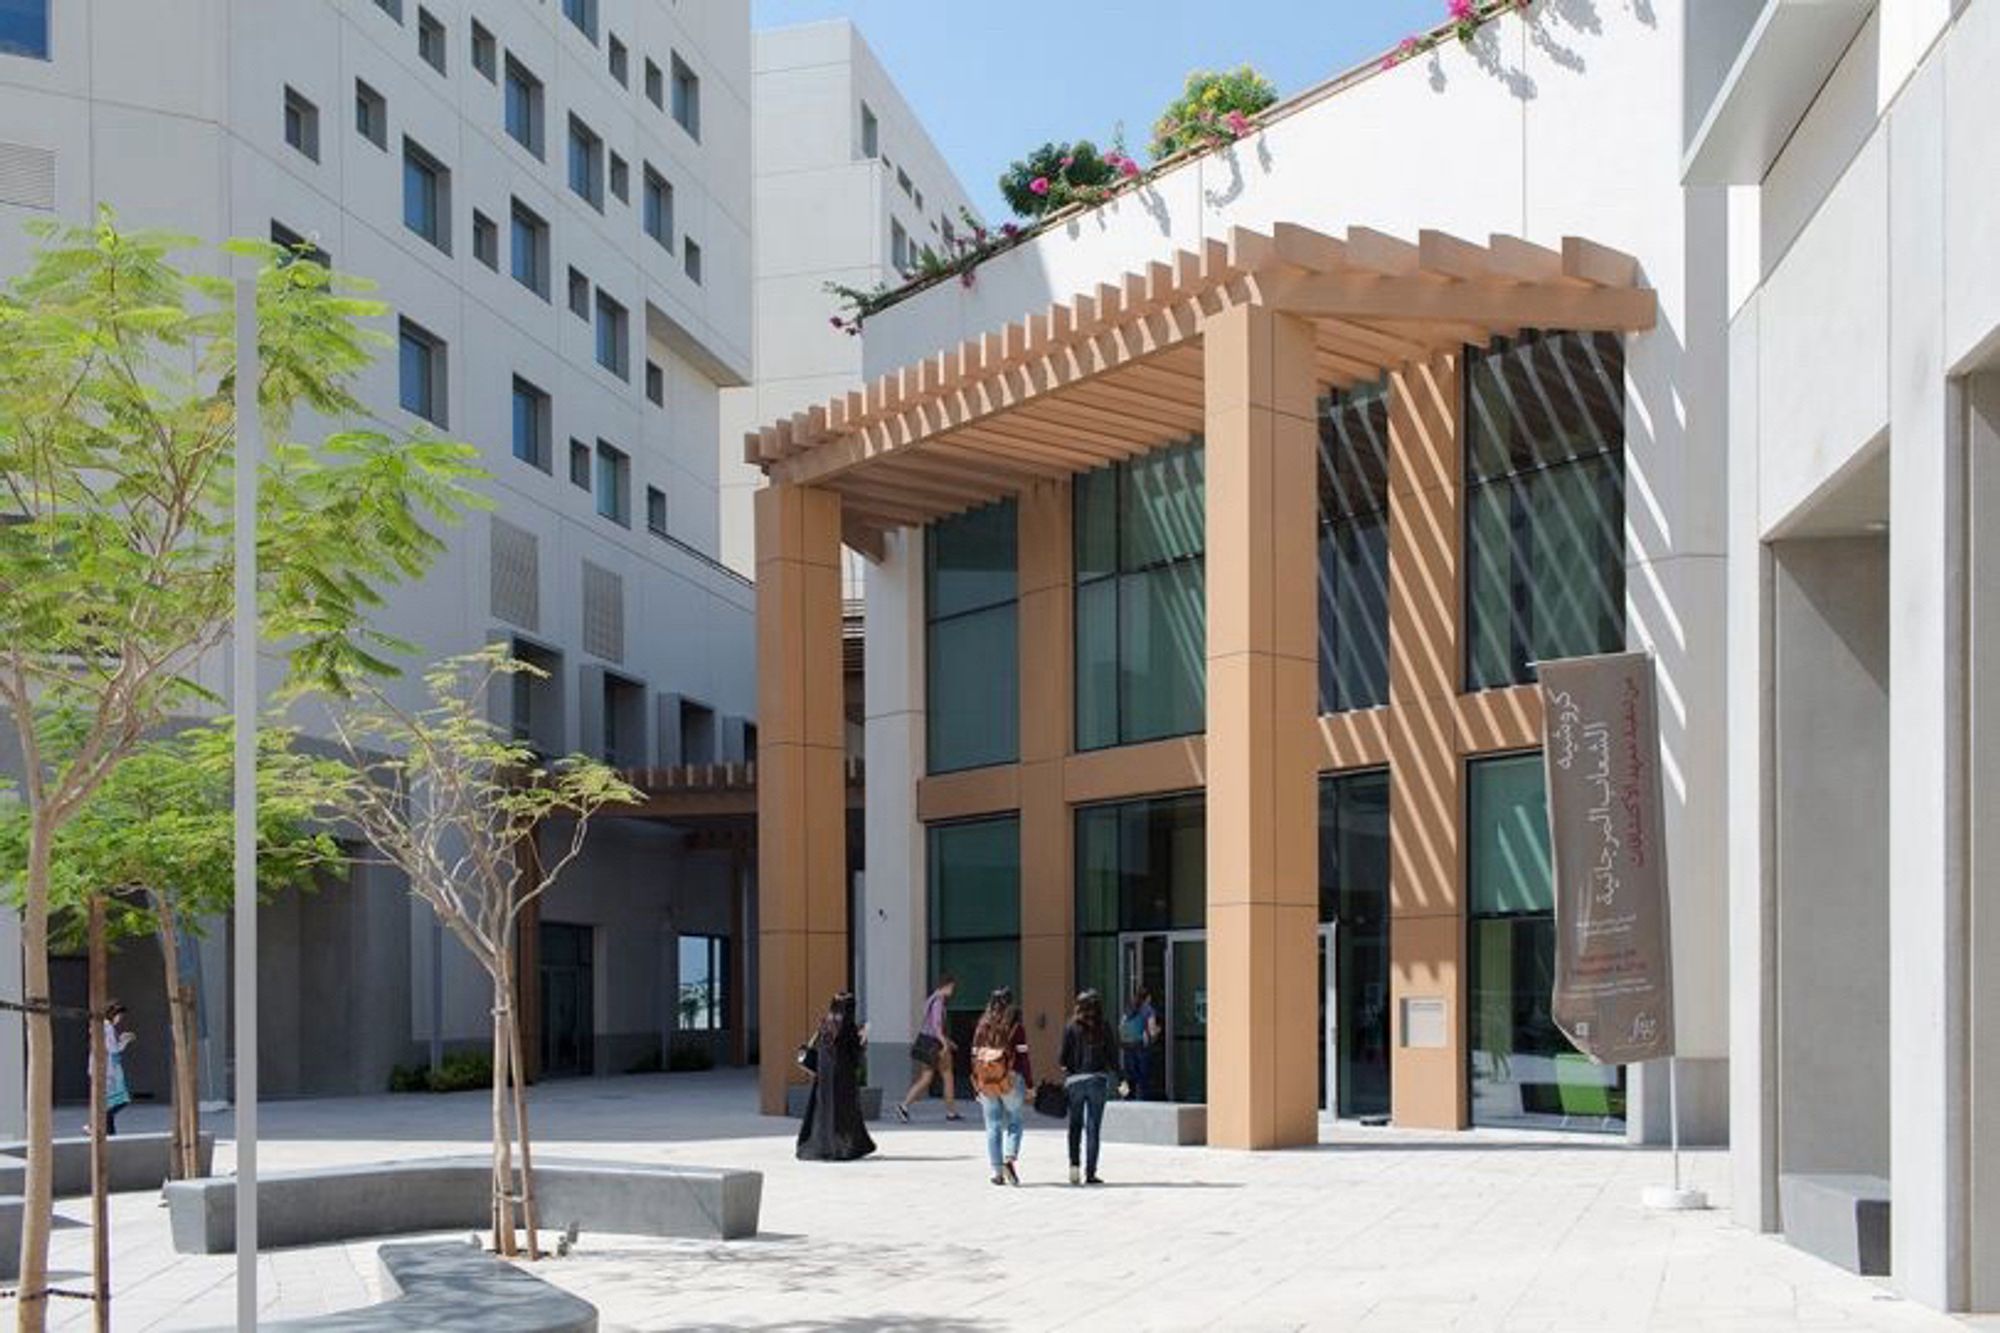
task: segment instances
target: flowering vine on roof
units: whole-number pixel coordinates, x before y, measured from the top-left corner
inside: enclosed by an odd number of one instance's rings
[[[1025,227],[1009,222],[991,230],[962,208],[963,232],[947,226],[939,246],[923,245],[897,281],[866,289],[830,282],[824,286],[840,302],[830,326],[851,336],[860,334],[866,319],[922,290],[952,278],[972,288],[980,264],[1036,235],[1075,209],[1095,207],[1144,184],[1191,157],[1229,145],[1260,130],[1279,99],[1271,83],[1248,65],[1223,73],[1197,71],[1189,75],[1183,91],[1155,123],[1151,147],[1156,161],[1148,167],[1124,152],[1121,137],[1110,152],[1100,153],[1092,142],[1046,143],[1010,167],[999,185],[1011,208],[1030,223]],[[1535,0],[1447,0],[1447,13],[1438,27],[1406,37],[1380,59],[1378,68],[1387,71],[1454,40],[1469,44],[1482,27],[1508,14],[1528,10]]]

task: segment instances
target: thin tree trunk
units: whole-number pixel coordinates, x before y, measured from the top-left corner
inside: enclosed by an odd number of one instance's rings
[[[518,1005],[512,1003],[514,984],[511,944],[500,955],[508,960],[505,987],[510,997],[507,1026],[510,1038],[510,1081],[512,1086],[515,1129],[519,1141],[521,1161],[521,1206],[530,1260],[539,1260],[538,1220],[533,1181],[529,1124],[527,1110]]]
[[[175,991],[180,1007],[180,1025],[175,1035],[177,1046],[175,1077],[182,1109],[180,1113],[185,1159],[185,1178],[194,1179],[203,1175],[201,1152],[201,1114],[199,1100],[199,1055],[195,1014],[196,996],[192,987],[180,982]]]
[[[108,1210],[107,1111],[109,1056],[106,1041],[107,1011],[109,1004],[105,932],[105,906],[102,896],[93,894],[88,907],[88,1022],[92,1094],[90,1122],[91,1143],[92,1289],[96,1333],[110,1333],[110,1257]]]
[[[507,1117],[506,1085],[509,1044],[506,1031],[508,1009],[502,990],[504,971],[496,969],[493,980],[492,1039],[492,1082],[491,1093],[495,1251],[510,1258],[517,1252],[511,1200],[512,1188],[511,1143]]]
[[[176,922],[163,894],[151,894],[166,980],[172,1069],[172,1143],[171,1176],[176,1179],[191,1179],[198,1175],[198,1109],[192,1104],[191,1047],[187,1010],[188,993],[180,977],[180,953]]]
[[[23,915],[24,995],[30,1006],[25,1023],[27,1039],[26,1118],[28,1149],[25,1173],[16,1325],[22,1333],[43,1333],[47,1317],[48,1247],[52,1216],[53,1115],[52,1040],[50,1017],[44,1007],[49,998],[48,938],[51,829],[38,813],[30,825],[25,911]]]

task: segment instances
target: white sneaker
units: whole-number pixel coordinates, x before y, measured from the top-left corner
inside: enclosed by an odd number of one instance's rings
[[[1079,1167],[1074,1165],[1069,1168],[1069,1183],[1074,1186],[1081,1184],[1081,1171]]]

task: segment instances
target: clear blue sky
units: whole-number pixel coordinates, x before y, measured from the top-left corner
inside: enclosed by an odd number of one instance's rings
[[[1287,96],[1386,49],[1403,36],[1443,19],[1446,0],[753,0],[753,22],[760,28],[843,16],[854,19],[989,220],[1008,217],[994,182],[1008,163],[1046,140],[1089,137],[1104,145],[1122,120],[1129,148],[1143,156],[1152,122],[1192,69],[1254,64]]]

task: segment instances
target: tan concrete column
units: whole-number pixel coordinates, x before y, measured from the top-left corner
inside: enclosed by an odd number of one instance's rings
[[[757,493],[758,778],[760,1106],[765,1115],[783,1113],[786,1085],[800,1077],[791,1055],[835,992],[848,986],[846,825],[841,617],[841,506],[838,494],[804,487],[768,486]]]
[[[1209,321],[1205,337],[1206,416],[1208,1075],[1208,1142],[1223,1147],[1273,1148],[1314,1142],[1317,1134],[1317,800],[1315,531],[1317,398],[1310,324],[1260,308],[1237,308]]]
[[[1063,764],[1073,738],[1073,588],[1071,486],[1063,482],[1038,484],[1018,499],[1020,843],[1021,849],[1021,1003],[1037,1066],[1052,1070],[1074,983],[1074,886],[1073,818],[1063,792]]]
[[[1389,571],[1391,814],[1390,950],[1392,1119],[1399,1126],[1456,1129],[1467,1123],[1467,1025],[1464,1011],[1463,770],[1454,703],[1462,680],[1459,556],[1462,529],[1458,358],[1449,356],[1406,367],[1391,377]],[[1442,1023],[1406,1032],[1404,1019],[1413,1012],[1430,1020],[1442,1005]]]

